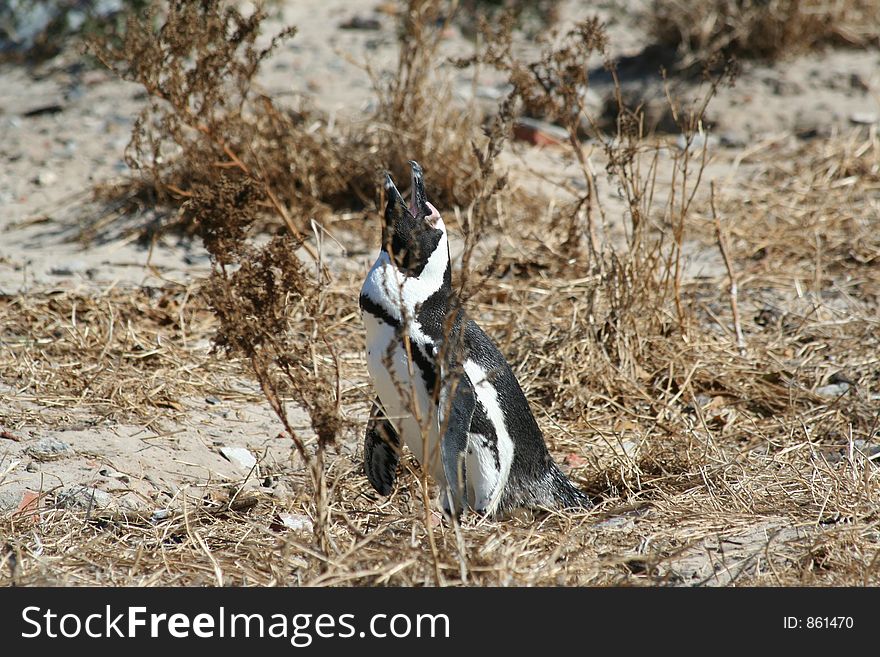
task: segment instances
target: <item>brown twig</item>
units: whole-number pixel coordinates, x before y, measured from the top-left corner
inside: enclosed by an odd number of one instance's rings
[[[715,190],[714,181],[710,181],[710,205],[715,228],[716,240],[727,270],[729,282],[729,298],[736,337],[736,343],[741,355],[746,356],[746,344],[741,325],[738,303],[738,283],[732,265],[727,244],[727,238],[716,210],[715,203]]]

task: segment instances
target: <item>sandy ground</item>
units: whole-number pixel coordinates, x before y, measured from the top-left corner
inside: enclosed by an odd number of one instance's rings
[[[122,156],[135,116],[146,99],[140,90],[105,71],[84,66],[76,51],[70,51],[34,67],[3,65],[0,70],[0,294],[10,297],[59,290],[99,293],[104,290],[157,286],[173,281],[185,286],[209,272],[209,260],[199,244],[166,235],[151,250],[135,240],[106,237],[84,245],[74,238],[82,215],[99,210],[91,200],[92,185],[129,175]],[[54,490],[67,505],[111,505],[149,515],[162,513],[178,501],[182,490],[201,497],[208,489],[233,481],[282,497],[288,491],[270,476],[278,464],[292,465],[290,445],[276,438],[280,427],[265,403],[214,399],[186,399],[150,424],[104,421],[74,404],[60,409],[20,393],[9,381],[0,385],[0,472],[0,514],[15,510],[29,493]],[[855,123],[874,124],[880,111],[880,51],[837,51],[804,56],[776,66],[746,64],[734,88],[722,90],[709,108],[715,134],[708,175],[732,188],[749,173],[738,163],[740,155],[768,136],[787,139],[831,134]],[[358,65],[369,60],[377,70],[390,70],[396,50],[393,17],[375,10],[376,0],[323,0],[283,3],[283,22],[299,25],[300,33],[274,56],[263,71],[261,82],[267,93],[280,100],[307,93],[319,108],[340,116],[358,116],[372,103],[369,81]],[[677,563],[684,580],[695,583],[714,576],[719,584],[736,573],[717,575],[710,555],[724,549],[742,564],[773,535],[778,541],[802,532],[764,519],[742,535],[719,538],[719,544],[683,554]],[[613,48],[620,55],[636,55],[640,49],[639,28],[623,3],[605,2],[599,11],[609,22]],[[488,77],[475,86],[469,73],[454,73],[455,90],[464,101],[474,93],[485,99],[503,92],[502,82]],[[519,143],[509,157],[512,166],[555,167],[556,154]],[[717,256],[696,250],[689,255],[691,277],[720,266]],[[338,25],[355,16],[378,18],[377,30],[343,30]],[[453,31],[444,46],[451,53],[468,49],[468,39]],[[624,83],[656,93],[657,79],[643,75]],[[373,256],[362,252],[343,268],[365,271]],[[360,437],[352,433],[342,448],[355,453]],[[234,384],[257,395],[255,384],[244,378]],[[566,3],[564,17],[577,16],[579,3]],[[246,448],[245,456],[224,456],[223,449]],[[599,75],[595,92],[601,97],[608,87]],[[608,530],[629,531],[626,517]],[[329,245],[329,256],[341,259],[341,251]],[[193,346],[206,355],[210,344]]]

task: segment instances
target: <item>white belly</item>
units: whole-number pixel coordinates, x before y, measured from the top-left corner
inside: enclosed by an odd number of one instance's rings
[[[362,315],[366,330],[367,366],[375,389],[386,415],[415,457],[430,473],[438,483],[446,484],[440,456],[440,441],[436,406],[429,395],[418,368],[410,362],[403,344],[398,338],[394,328],[364,311]]]

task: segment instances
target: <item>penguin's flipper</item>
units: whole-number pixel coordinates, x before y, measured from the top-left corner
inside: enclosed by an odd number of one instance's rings
[[[440,401],[441,427],[445,424],[445,429],[441,441],[441,454],[443,466],[449,488],[447,492],[447,511],[458,513],[467,506],[467,476],[466,467],[470,426],[475,409],[476,399],[473,385],[466,373],[462,372],[455,385],[446,387]],[[450,393],[452,397],[449,401]]]
[[[373,404],[365,434],[364,449],[364,465],[365,473],[372,486],[379,494],[386,496],[390,494],[396,480],[397,470],[400,458],[401,445],[399,435],[385,415],[377,398]]]

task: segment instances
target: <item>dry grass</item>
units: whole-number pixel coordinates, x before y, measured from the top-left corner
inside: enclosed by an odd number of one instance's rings
[[[287,502],[261,495],[247,511],[231,511],[214,503],[186,509],[159,523],[136,517],[102,517],[45,507],[35,514],[5,516],[4,581],[19,584],[169,584],[418,585],[439,583],[479,585],[717,584],[762,585],[877,585],[878,581],[880,472],[871,451],[878,433],[878,281],[874,259],[854,260],[844,243],[878,253],[874,242],[854,242],[853,221],[876,227],[877,140],[849,137],[801,147],[767,144],[743,163],[754,171],[747,191],[720,190],[715,205],[730,239],[747,351],[737,350],[726,290],[726,272],[682,283],[683,302],[692,312],[686,335],[647,333],[632,376],[608,361],[605,351],[583,328],[584,299],[595,280],[561,272],[502,277],[476,294],[471,308],[514,363],[554,453],[580,484],[603,501],[595,511],[581,514],[525,513],[497,522],[468,518],[459,529],[442,522],[432,529],[438,557],[435,565],[423,517],[418,478],[410,471],[389,499],[377,499],[362,475],[357,453],[327,453],[328,524],[326,549],[310,535],[286,530],[278,519],[281,512],[316,514],[304,471],[279,471],[298,492]],[[52,362],[83,360],[108,345],[106,331],[82,343],[87,324],[99,328],[108,318],[89,315],[106,306],[147,346],[158,324],[178,321],[181,297],[170,296],[168,314],[131,313],[132,301],[110,293],[100,302],[77,299],[79,334],[70,330],[72,298],[6,301],[7,316],[23,315],[15,359],[4,364],[4,381],[31,371],[34,353],[51,348]],[[117,370],[104,373],[125,395],[102,394],[108,404],[138,406],[142,382]],[[803,227],[808,217],[821,217],[822,274],[803,277],[817,251]],[[710,209],[699,202],[687,226],[714,248]],[[852,385],[843,396],[824,396],[815,390],[840,371]],[[41,387],[42,403],[71,404],[69,386]],[[346,323],[338,335],[340,350],[360,349],[357,327]],[[343,379],[364,381],[362,360],[343,360]],[[367,390],[349,389],[346,407],[362,409]],[[341,277],[333,284],[354,299],[359,281]],[[136,342],[107,350],[123,363]],[[187,322],[192,337],[204,313],[190,309]],[[173,365],[164,374],[170,385],[186,384]],[[785,251],[757,258],[750,257],[769,244]],[[174,357],[198,366],[183,348]],[[780,185],[779,166],[786,166],[787,185]],[[358,433],[348,433],[343,441],[359,441]]]
[[[213,316],[193,288],[180,287],[125,289],[111,287],[99,295],[60,290],[39,294],[0,297],[0,339],[3,345],[3,356],[0,365],[3,383],[15,389],[17,400],[49,407],[86,409],[98,416],[120,419],[143,418],[155,415],[160,408],[173,409],[180,406],[175,400],[201,390],[223,393],[222,374],[226,368],[223,363],[206,355],[205,343],[215,323]],[[4,412],[3,423],[11,428],[22,420]]]
[[[654,0],[647,14],[650,35],[659,43],[678,49],[683,58],[680,66],[685,69],[696,62],[711,62],[731,56],[775,60],[830,44],[860,47],[878,43],[880,36],[880,7],[872,0],[716,0],[709,2],[686,0]]]

